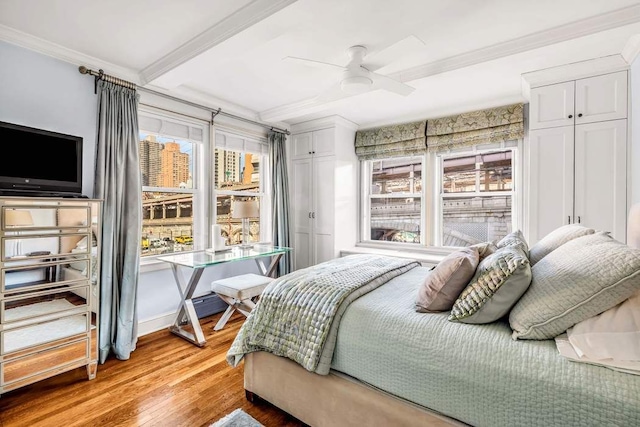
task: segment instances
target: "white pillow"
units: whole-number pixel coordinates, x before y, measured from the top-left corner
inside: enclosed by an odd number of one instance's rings
[[[578,323],[567,331],[568,339],[578,356],[596,360],[633,361],[640,362],[640,291],[633,296],[620,304],[598,315]]]

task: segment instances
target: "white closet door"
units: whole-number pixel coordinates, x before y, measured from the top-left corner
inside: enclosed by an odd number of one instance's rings
[[[576,104],[575,108],[576,118],[576,124],[581,124],[612,120],[627,118],[627,71],[620,72],[582,79],[576,81]]]
[[[594,123],[576,126],[576,146],[575,151],[576,171],[575,194],[575,209],[576,221],[584,225],[598,230],[609,231],[615,239],[624,242],[626,238],[625,228],[626,214],[627,176],[626,178],[627,120],[619,120]]]
[[[572,222],[573,210],[574,164],[574,125],[556,128],[544,129],[531,131],[529,135],[529,166],[530,170],[529,195],[529,209],[528,213],[529,223],[529,246],[533,245],[548,233],[561,226]]]
[[[334,245],[335,185],[335,161],[333,157],[314,157],[313,161],[314,205],[313,226],[314,264],[330,260],[336,257]]]
[[[313,152],[314,156],[325,156],[334,155],[335,151],[335,132],[336,132],[334,128],[330,128],[328,129],[324,129],[313,132]]]
[[[293,135],[292,136],[292,159],[294,160],[307,158],[311,158],[312,146],[312,132],[309,132]]]
[[[535,88],[531,89],[530,116],[529,129],[539,129],[572,125],[574,124],[574,94],[575,82],[568,82]]]
[[[291,177],[292,193],[293,222],[294,226],[293,247],[294,266],[296,270],[307,267],[312,265],[312,247],[311,243],[312,237],[312,187],[311,183],[312,175],[312,161],[309,157],[308,159],[294,160],[293,164]]]

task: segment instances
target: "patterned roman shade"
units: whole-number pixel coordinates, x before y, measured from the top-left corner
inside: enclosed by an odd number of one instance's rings
[[[426,121],[401,124],[360,131],[356,132],[355,150],[359,160],[365,160],[418,155],[426,152],[426,138],[425,133]]]
[[[520,139],[524,137],[523,114],[523,104],[515,104],[506,106],[477,111],[446,117],[427,120],[427,144],[430,151],[440,152],[462,147],[466,147],[480,144],[501,142]]]

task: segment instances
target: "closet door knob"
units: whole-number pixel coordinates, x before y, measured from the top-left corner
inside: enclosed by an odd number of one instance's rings
[[[573,115],[570,114],[568,117],[569,119],[573,118]]]
[[[578,117],[582,117],[583,115],[584,114],[580,113],[579,112]]]
[[[308,217],[311,218],[312,217],[312,213],[310,212],[309,211]]]
[[[312,218],[316,219],[315,218],[315,212],[312,213]]]

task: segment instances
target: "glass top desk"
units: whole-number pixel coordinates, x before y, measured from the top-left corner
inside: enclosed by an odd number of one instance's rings
[[[256,244],[250,248],[232,247],[228,250],[215,252],[204,250],[158,257],[157,259],[171,264],[173,274],[181,299],[180,307],[174,324],[169,328],[171,332],[201,347],[205,345],[206,341],[193,304],[192,298],[205,268],[229,262],[254,259],[263,275],[273,277],[278,262],[285,253],[290,252],[291,248],[260,244]],[[193,269],[190,279],[186,281],[179,270],[180,266]],[[193,332],[184,329],[190,324]],[[272,258],[269,264],[264,261],[268,258]]]

